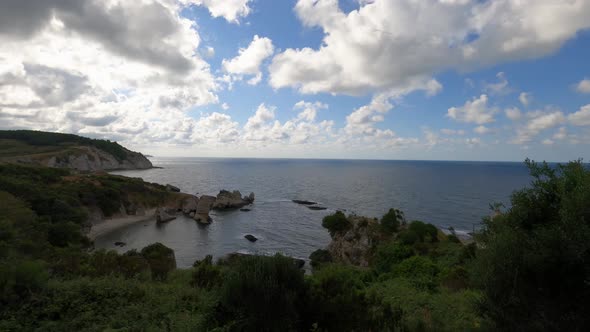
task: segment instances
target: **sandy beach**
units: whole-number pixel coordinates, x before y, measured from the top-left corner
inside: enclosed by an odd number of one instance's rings
[[[106,234],[115,230],[135,223],[154,220],[156,208],[146,210],[144,215],[131,216],[116,218],[106,219],[100,223],[93,225],[89,232],[87,236],[91,241],[102,235]]]

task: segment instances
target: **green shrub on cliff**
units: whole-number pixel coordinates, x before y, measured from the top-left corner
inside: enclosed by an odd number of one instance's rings
[[[322,221],[322,226],[328,230],[332,236],[338,233],[344,232],[349,229],[351,225],[346,216],[343,212],[338,211],[333,214],[324,217]]]
[[[383,230],[388,233],[393,233],[398,231],[400,226],[404,220],[403,212],[397,209],[391,209],[381,218],[380,223]]]

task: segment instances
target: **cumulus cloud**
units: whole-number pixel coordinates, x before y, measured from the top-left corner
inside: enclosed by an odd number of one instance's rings
[[[590,104],[589,104],[580,108],[580,110],[576,112],[569,115],[568,119],[572,125],[579,126],[590,126]]]
[[[580,92],[578,93],[590,94],[590,79],[584,79],[577,84],[576,85],[576,91]]]
[[[517,136],[511,141],[515,144],[523,144],[532,141],[532,139],[543,131],[557,126],[563,124],[566,120],[565,114],[558,110],[553,110],[548,112],[533,112],[528,122],[522,127],[517,130]]]
[[[166,141],[188,143],[200,135],[192,135],[197,125],[184,111],[192,107],[216,103],[218,87],[210,71],[209,65],[196,52],[200,43],[200,36],[194,28],[194,22],[180,16],[183,6],[176,1],[160,0],[130,1],[67,0],[21,1],[6,0],[0,3],[0,115],[14,128],[33,128],[42,130],[61,131],[120,140],[130,143]]]
[[[249,84],[254,85],[258,84],[262,78],[262,73],[260,68],[263,61],[273,54],[274,48],[272,41],[268,38],[255,35],[248,47],[239,49],[239,54],[235,57],[229,60],[225,59],[222,62],[222,66],[224,71],[232,75],[232,81],[241,80],[243,75],[248,75],[253,76],[248,82]]]
[[[294,9],[301,22],[308,27],[320,27],[324,33],[323,43],[317,48],[287,49],[274,57],[270,69],[270,84],[276,88],[293,87],[304,93],[324,92],[355,95],[364,93],[406,87],[417,80],[427,81],[436,73],[446,69],[469,70],[512,60],[534,58],[552,53],[580,30],[590,27],[590,1],[518,0],[503,0],[493,1],[439,0],[412,1],[408,0],[385,0],[361,1],[359,9],[345,13],[339,7],[337,0],[299,0]]]
[[[481,125],[475,128],[474,127],[474,132],[481,135],[489,133],[491,130],[491,129],[485,126]]]
[[[227,21],[233,23],[239,23],[240,18],[250,15],[251,9],[248,4],[252,1],[250,0],[179,0],[185,4],[193,4],[201,6],[205,6],[213,17],[223,17]]]
[[[504,95],[508,94],[513,90],[509,87],[509,83],[504,72],[499,72],[496,76],[498,80],[496,83],[487,83],[484,88],[485,91],[493,95]]]
[[[484,94],[477,98],[475,98],[470,101],[468,101],[461,107],[453,107],[448,109],[447,116],[459,122],[472,123],[481,125],[484,124],[494,122],[494,115],[498,110],[495,108],[488,107],[488,96]]]
[[[442,134],[451,136],[454,135],[461,135],[459,136],[465,135],[465,131],[463,130],[456,130],[445,128],[443,129],[440,130],[440,131]]]
[[[505,115],[511,120],[515,121],[520,119],[522,115],[520,109],[517,108],[517,107],[513,107],[511,108],[505,109]]]

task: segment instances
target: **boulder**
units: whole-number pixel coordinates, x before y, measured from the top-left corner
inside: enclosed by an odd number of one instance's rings
[[[166,186],[166,190],[173,192],[180,192],[180,188],[177,187],[170,184],[167,184]]]
[[[247,196],[243,197],[243,200],[249,202],[251,205],[254,202],[255,198],[255,194],[252,192]]]
[[[297,204],[304,205],[314,205],[318,203],[316,202],[304,200],[293,200],[291,201]]]
[[[245,238],[251,242],[256,242],[258,239],[254,236],[250,234],[248,234],[244,236]]]
[[[127,243],[123,242],[118,241],[113,244],[120,247],[122,247],[126,245],[126,244]]]
[[[196,212],[190,212],[189,215],[190,218],[194,218],[196,214]]]
[[[176,219],[176,215],[175,217],[174,212],[169,209],[158,208],[155,213],[156,217],[156,222],[159,223],[167,222]]]
[[[240,211],[244,212],[248,212],[252,210],[248,208],[241,208]]]

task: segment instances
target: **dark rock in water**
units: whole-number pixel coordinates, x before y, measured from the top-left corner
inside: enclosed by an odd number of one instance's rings
[[[180,189],[178,187],[168,184],[166,186],[166,190],[173,192],[180,192]]]
[[[247,212],[251,211],[251,209],[247,208],[243,208],[241,209],[240,210],[240,211]]]
[[[326,207],[318,206],[307,206],[309,209],[314,210],[324,210],[328,209]]]
[[[297,204],[304,205],[313,205],[317,204],[317,202],[302,200],[293,200],[291,201]]]
[[[159,223],[167,222],[176,219],[176,216],[174,215],[174,211],[167,209],[162,209],[160,208],[156,210],[156,222]]]
[[[119,242],[115,242],[114,245],[121,247],[125,246],[126,244],[127,243],[123,242],[117,241]]]
[[[248,234],[244,236],[245,238],[251,242],[256,242],[257,240],[258,239],[254,236],[250,234]]]

